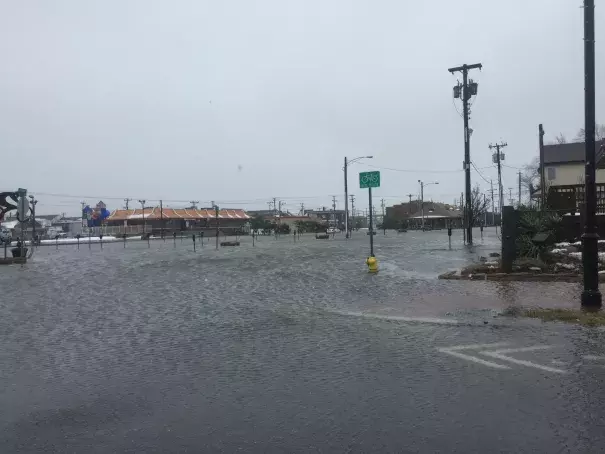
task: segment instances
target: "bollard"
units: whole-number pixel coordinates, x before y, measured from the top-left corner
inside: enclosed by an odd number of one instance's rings
[[[100,245],[102,250],[103,248],[103,244],[102,240],[103,238],[103,234],[100,234],[99,236],[100,240]]]
[[[183,233],[181,229],[180,235],[181,243],[183,242]]]
[[[177,234],[178,233],[174,232],[173,233],[174,247],[176,247],[176,238]]]
[[[204,232],[202,230],[200,233],[200,238],[201,246],[203,247]]]
[[[483,239],[483,225],[480,226],[481,239]]]
[[[89,230],[89,251],[91,248],[91,233]]]
[[[150,249],[150,234],[147,234],[148,249],[149,247]]]
[[[126,239],[127,237],[125,233],[123,235],[123,247],[126,248]]]
[[[501,233],[502,239],[501,262],[501,268],[504,273],[511,273],[513,270],[513,263],[516,257],[516,244],[517,213],[513,206],[504,206],[502,209],[502,220]]]
[[[79,251],[80,247],[80,234],[78,234],[76,235],[77,243],[77,248]]]
[[[451,243],[452,229],[451,227],[452,226],[448,227],[448,234],[449,246],[450,251],[451,249]]]
[[[196,236],[194,232],[192,235],[192,236],[194,252],[196,252]]]
[[[58,235],[56,238],[56,248],[58,251]]]
[[[253,247],[255,247],[255,233],[256,232],[252,231],[252,237]]]

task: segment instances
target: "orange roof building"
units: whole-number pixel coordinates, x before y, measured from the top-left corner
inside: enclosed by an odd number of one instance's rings
[[[166,207],[162,209],[159,207],[147,207],[143,209],[120,209],[113,211],[106,220],[109,223],[120,223],[132,221],[133,224],[143,221],[152,221],[157,220],[172,221],[180,221],[213,220],[217,217],[214,209],[203,209],[187,208],[175,209]],[[239,220],[245,223],[250,217],[243,209],[220,209],[218,216],[219,220]]]

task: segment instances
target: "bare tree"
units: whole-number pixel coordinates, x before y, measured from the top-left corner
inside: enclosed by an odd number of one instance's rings
[[[605,124],[597,124],[595,130],[595,139],[597,142],[605,140]],[[576,140],[582,142],[586,141],[585,140],[585,129],[581,128],[578,132],[576,136]]]
[[[558,144],[566,144],[567,142],[567,140],[565,136],[561,133],[555,137],[555,143]]]
[[[481,225],[484,223],[485,215],[491,202],[491,198],[488,199],[481,191],[479,185],[476,185],[471,192],[471,199],[473,218],[473,225]]]
[[[526,188],[531,194],[540,187],[540,161],[538,156],[535,156],[529,164],[525,165],[522,174],[521,178],[522,186]]]

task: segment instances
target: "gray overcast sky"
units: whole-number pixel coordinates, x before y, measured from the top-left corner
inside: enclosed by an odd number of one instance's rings
[[[382,186],[374,195],[386,198],[389,205],[419,192],[417,179],[441,182],[427,189],[424,198],[452,202],[463,189],[463,125],[452,101],[452,87],[457,80],[446,68],[481,61],[485,70],[471,73],[479,83],[479,94],[472,108],[472,159],[479,169],[492,165],[488,142],[507,140],[506,164],[520,168],[537,154],[537,124],[543,122],[549,139],[560,132],[571,138],[583,124],[583,13],[581,0],[507,0],[360,1],[350,0],[243,0],[239,1],[163,0],[48,0],[0,1],[0,141],[5,167],[26,159],[24,172],[2,172],[2,191],[24,186],[38,195],[40,211],[78,213],[80,197],[103,196],[111,210],[119,206],[123,197],[172,200],[170,206],[179,206],[178,200],[218,201],[245,208],[265,207],[270,197],[283,197],[291,210],[303,201],[307,207],[329,206],[333,193],[343,207],[342,157],[374,154],[372,165],[417,172],[382,171]],[[597,121],[605,122],[603,108],[605,73],[605,2],[597,2]],[[358,196],[360,208],[368,196],[358,189],[357,172],[371,168],[352,164],[349,177],[350,191]],[[504,186],[516,188],[516,169],[505,168]],[[492,167],[481,171],[487,179],[497,176]],[[475,171],[473,181],[489,187]]]

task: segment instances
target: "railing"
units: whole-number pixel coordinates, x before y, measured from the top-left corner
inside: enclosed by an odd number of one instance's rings
[[[580,211],[580,206],[584,203],[585,197],[585,186],[580,184],[576,185],[554,186],[549,188],[547,200],[547,209],[560,211],[571,210]],[[597,213],[605,213],[605,184],[596,184],[597,198]]]
[[[86,236],[90,234],[96,236],[102,234],[105,236],[119,236],[124,234],[129,235],[134,235],[148,233],[152,233],[152,225],[132,225],[130,226],[110,226],[88,227],[84,227],[83,231],[83,235]]]

